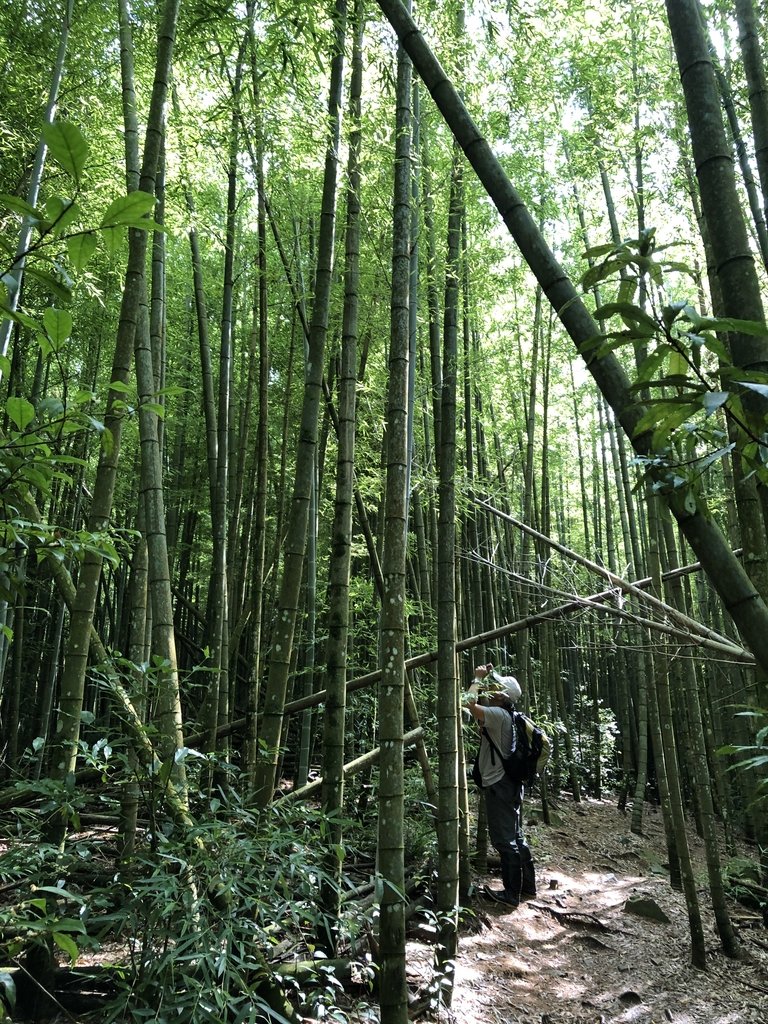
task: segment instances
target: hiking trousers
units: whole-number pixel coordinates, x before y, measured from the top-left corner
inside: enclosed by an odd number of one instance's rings
[[[522,803],[524,788],[522,784],[513,782],[505,775],[499,781],[483,789],[486,805],[489,840],[499,854],[505,896],[512,901],[519,901],[522,895],[534,895],[536,891],[535,868],[530,849],[524,839],[522,829]]]

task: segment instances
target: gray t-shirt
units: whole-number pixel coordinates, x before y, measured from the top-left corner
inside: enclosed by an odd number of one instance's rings
[[[511,749],[513,733],[512,717],[506,708],[496,706],[484,707],[484,723],[489,735],[500,752],[505,756]],[[478,761],[483,787],[489,786],[499,781],[505,774],[501,759],[492,748],[486,736],[481,733],[481,738]]]

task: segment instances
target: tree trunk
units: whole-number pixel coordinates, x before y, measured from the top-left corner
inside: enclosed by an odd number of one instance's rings
[[[666,7],[685,97],[693,155],[699,186],[702,210],[715,260],[724,315],[747,320],[764,321],[764,316],[760,286],[756,272],[737,191],[731,150],[726,138],[716,77],[703,24],[698,0],[667,0]],[[768,338],[730,332],[729,341],[734,365],[750,372],[768,370]],[[761,437],[768,400],[752,391],[746,391],[743,397],[744,407],[756,435]],[[768,510],[768,498],[760,486],[764,519]]]
[[[765,63],[761,48],[758,21],[753,0],[736,0],[734,5],[739,31],[739,41],[747,84],[754,140],[755,158],[761,185],[763,215],[768,211],[768,83],[766,79]]]
[[[735,959],[740,956],[739,944],[728,911],[723,884],[713,803],[701,710],[699,700],[695,662],[683,661],[679,667],[682,680],[683,696],[690,720],[691,755],[693,759],[693,785],[697,794],[703,838],[705,845],[707,866],[710,889],[717,930],[724,954]],[[665,561],[668,569],[676,561],[674,534],[670,517],[666,514],[661,525],[666,542],[667,557]],[[670,603],[683,609],[685,605],[680,577],[672,576],[666,585]]]
[[[458,810],[457,743],[459,730],[456,643],[456,506],[455,483],[459,289],[463,208],[462,169],[458,149],[454,146],[449,207],[444,313],[439,481],[437,624],[438,636],[437,695],[438,762],[439,768],[438,823],[438,874],[437,909],[440,921],[440,938],[435,953],[437,1000],[450,1007],[452,998],[454,962],[457,947],[458,877]]]
[[[254,495],[250,594],[252,623],[251,634],[251,664],[247,679],[246,714],[245,765],[248,791],[252,793],[256,783],[256,768],[258,760],[258,719],[263,660],[262,637],[264,616],[269,454],[269,384],[270,358],[268,329],[267,202],[264,169],[264,137],[261,92],[259,86],[259,65],[254,22],[250,19],[248,36],[250,68],[256,124],[256,138],[251,157],[257,185],[257,228],[258,246],[257,269],[258,277],[255,297],[254,340],[258,353],[258,415],[255,458],[255,490]]]
[[[148,556],[148,585],[152,610],[152,651],[160,660],[156,683],[156,710],[154,718],[159,734],[163,759],[173,758],[173,752],[183,745],[182,720],[174,628],[173,602],[167,546],[162,454],[160,445],[158,416],[155,410],[158,386],[155,377],[154,362],[147,310],[143,306],[135,328],[135,352],[137,387],[139,399],[139,428],[141,451],[141,499],[143,506]],[[180,764],[176,777],[183,790],[184,766]]]
[[[340,817],[343,805],[343,780],[347,668],[350,608],[349,598],[353,507],[356,402],[360,228],[360,206],[361,100],[363,75],[362,40],[364,25],[363,2],[357,0],[354,15],[354,36],[350,90],[349,118],[351,127],[347,173],[344,288],[345,294],[342,331],[341,369],[339,383],[339,424],[335,499],[329,571],[327,665],[327,693],[323,723],[323,784],[322,807],[329,820],[329,883],[321,885],[321,905],[326,918],[325,935],[320,937],[332,956],[336,950],[342,867],[342,827]]]
[[[380,767],[378,851],[380,879],[380,969],[379,980],[381,1024],[407,1024],[408,1012],[405,967],[405,891],[403,821],[404,806],[403,733],[406,627],[406,541],[408,469],[408,394],[410,326],[409,301],[411,223],[410,192],[411,64],[402,48],[398,49],[391,319],[387,413],[387,451],[383,570],[384,590],[381,614],[382,669],[379,698],[381,762]]]
[[[706,953],[703,928],[688,841],[682,797],[670,692],[668,664],[665,656],[657,654],[654,659],[656,691],[658,703],[660,742],[657,748],[658,757],[663,763],[668,792],[662,799],[662,810],[668,822],[669,831],[674,838],[674,846],[678,860],[688,916],[691,939],[691,957],[693,966],[704,969],[706,965]],[[658,506],[650,497],[648,502],[649,522],[649,567],[656,592],[662,593],[659,547],[660,537]]]
[[[53,771],[54,777],[62,780],[74,775],[84,693],[89,643],[101,573],[102,558],[90,552],[85,558],[79,574],[76,596],[71,609],[70,630],[60,694],[58,745],[61,753]],[[153,195],[163,135],[163,115],[171,66],[179,0],[166,0],[160,19],[155,77],[147,124],[145,147],[140,183],[141,190]],[[128,380],[137,322],[145,296],[144,266],[148,242],[146,230],[129,229],[129,254],[118,331],[110,380],[124,385]],[[123,413],[114,409],[114,402],[123,399],[122,391],[110,390],[105,425],[110,432],[112,441],[110,448],[102,452],[94,486],[88,531],[96,534],[109,527],[119,458]]]

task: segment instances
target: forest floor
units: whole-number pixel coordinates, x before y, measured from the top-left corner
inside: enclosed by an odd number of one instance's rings
[[[477,931],[461,936],[452,1008],[439,1013],[441,1024],[653,1024],[766,1024],[768,1020],[768,933],[759,914],[734,903],[731,910],[746,956],[741,962],[723,956],[708,903],[708,887],[702,844],[694,834],[691,841],[706,936],[707,970],[691,968],[687,913],[683,895],[670,887],[660,809],[647,804],[642,837],[630,833],[630,820],[609,801],[584,800],[579,804],[559,799],[551,825],[535,824],[532,812],[525,832],[536,861],[538,895],[511,912],[496,903],[477,902]],[[416,987],[431,969],[432,951],[426,946],[409,944],[409,980]],[[631,896],[648,897],[666,914],[666,924],[624,911]],[[492,874],[476,880],[499,889],[500,879]]]
[[[526,803],[526,834],[536,862],[538,895],[514,910],[477,898],[460,939],[452,1006],[430,1017],[414,1013],[416,1019],[437,1024],[743,1024],[768,1024],[768,934],[761,914],[732,901],[729,908],[745,954],[741,960],[727,959],[721,951],[708,898],[709,893],[703,846],[695,834],[689,837],[706,936],[707,970],[692,968],[685,897],[670,887],[661,810],[646,803],[642,836],[630,832],[630,818],[617,810],[615,800],[584,800],[578,804],[563,795],[553,802],[551,823],[546,825],[537,820],[537,802]],[[407,952],[408,983],[416,1008],[432,977],[433,946],[409,940]],[[377,1024],[378,1007],[353,1001],[346,1010],[346,1019],[355,1024]],[[663,913],[661,921],[628,912],[627,903],[640,897]],[[475,886],[501,887],[498,873],[475,877]],[[70,1024],[75,1018],[67,1014],[55,1021]],[[100,1015],[77,1018],[95,1024]]]

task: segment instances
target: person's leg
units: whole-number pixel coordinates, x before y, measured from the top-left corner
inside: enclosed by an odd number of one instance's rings
[[[519,798],[519,789],[506,777],[484,790],[486,802],[489,838],[500,857],[503,886],[503,898],[506,903],[515,904],[519,902],[523,885],[522,865],[521,856],[517,841],[519,829]]]
[[[523,802],[524,788],[522,785],[517,789],[516,798],[517,826],[516,831],[516,844],[520,857],[522,877],[521,884],[521,896],[536,896],[536,888],[535,867],[531,851],[524,839],[523,830]]]
[[[521,835],[517,840],[517,848],[519,853],[521,866],[521,896],[536,896],[536,887],[535,866],[530,849]]]

